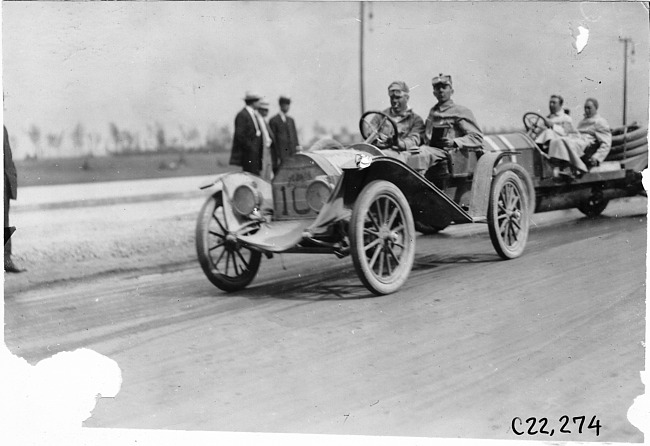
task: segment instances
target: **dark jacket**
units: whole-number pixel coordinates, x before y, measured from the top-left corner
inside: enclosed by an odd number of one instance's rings
[[[283,121],[281,115],[278,114],[271,118],[269,125],[274,135],[274,146],[273,146],[275,157],[278,161],[279,165],[287,158],[296,153],[296,147],[299,144],[297,134],[295,123],[292,117],[286,116],[286,122]],[[274,168],[278,167],[274,162]]]
[[[232,165],[241,166],[244,171],[259,174],[262,166],[262,152],[263,142],[261,133],[256,136],[256,128],[252,117],[245,107],[237,115],[235,119],[235,128],[230,163]]]
[[[9,141],[8,133],[6,127],[3,126],[4,134],[3,146],[4,156],[4,166],[5,186],[8,190],[8,194],[10,198],[15,200],[17,197],[17,173],[15,165],[13,161],[12,153]]]

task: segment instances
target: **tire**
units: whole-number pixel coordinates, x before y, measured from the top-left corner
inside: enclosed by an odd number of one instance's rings
[[[527,195],[526,187],[520,177],[513,170],[503,170],[495,176],[491,186],[488,210],[488,227],[492,244],[499,256],[506,260],[518,257],[523,253],[528,236],[529,226],[529,202]]]
[[[423,234],[424,235],[431,235],[436,234],[441,231],[445,229],[447,226],[436,226],[423,223],[415,221],[414,226],[415,230]]]
[[[223,215],[223,204],[222,193],[220,192],[208,198],[201,210],[196,225],[196,249],[199,262],[204,273],[211,283],[222,290],[229,292],[240,290],[246,287],[255,277],[259,268],[261,260],[261,253],[241,246],[237,241],[233,234],[229,234]]]
[[[413,218],[408,202],[399,188],[392,183],[377,179],[365,186],[358,197],[353,209],[350,224],[350,236],[352,260],[357,274],[367,289],[377,295],[383,295],[395,292],[406,281],[413,265],[415,250],[415,232]]]
[[[625,150],[625,152],[621,151],[613,153],[610,152],[606,158],[606,161],[618,161],[623,160],[628,158],[646,153],[648,153],[648,147],[647,143],[643,145],[632,149]]]
[[[593,194],[586,200],[578,205],[577,209],[589,218],[594,218],[600,215],[604,211],[608,204],[609,200],[603,197],[602,192],[598,191]]]
[[[647,128],[640,128],[628,132],[624,134],[625,133],[620,133],[616,135],[612,136],[612,140],[611,145],[614,146],[623,144],[623,142],[628,142],[633,141],[639,139],[646,139],[648,132]]]
[[[526,170],[520,165],[516,163],[511,162],[507,162],[497,166],[495,178],[501,172],[510,170],[516,174],[527,188],[528,208],[531,214],[534,213],[536,206],[536,195],[534,185],[532,180],[530,176]]]
[[[609,153],[621,153],[625,151],[630,151],[637,148],[646,145],[647,147],[647,138],[640,138],[635,140],[629,141],[624,145],[624,144],[613,145],[611,148]]]

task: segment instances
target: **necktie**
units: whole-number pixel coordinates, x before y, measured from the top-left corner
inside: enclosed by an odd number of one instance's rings
[[[260,131],[260,124],[258,120],[258,116],[256,112],[253,112],[253,119],[255,128],[256,136],[260,136],[261,132]]]

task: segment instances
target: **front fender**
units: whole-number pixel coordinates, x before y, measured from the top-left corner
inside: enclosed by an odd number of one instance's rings
[[[238,186],[247,185],[258,192],[261,198],[259,210],[262,215],[272,215],[273,211],[273,199],[271,183],[259,177],[247,172],[228,172],[217,176],[209,182],[199,187],[210,197],[220,192],[222,193],[223,207],[226,221],[230,232],[235,232],[250,220],[247,216],[243,216],[234,211],[232,204],[233,195]]]
[[[505,165],[501,162],[509,159],[514,163],[516,154],[521,153],[517,151],[511,151],[509,152],[485,152],[479,159],[476,166],[472,182],[471,195],[469,214],[475,221],[486,221],[493,179],[499,167]],[[524,168],[520,166],[515,172],[520,178],[527,188],[529,197],[529,207],[532,213],[535,208],[535,203],[536,199],[534,186],[530,176]]]

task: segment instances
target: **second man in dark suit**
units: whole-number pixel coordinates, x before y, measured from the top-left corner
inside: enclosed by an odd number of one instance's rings
[[[279,99],[280,112],[271,118],[269,124],[274,136],[274,149],[278,164],[275,168],[276,172],[278,167],[286,159],[296,153],[299,143],[294,119],[288,115],[291,103],[290,98],[282,96]]]
[[[235,122],[235,126],[232,149],[230,161],[230,165],[241,166],[244,171],[259,175],[262,168],[263,144],[263,138],[258,115],[256,111],[261,98],[258,94],[247,93],[244,99],[245,107],[236,115]]]

